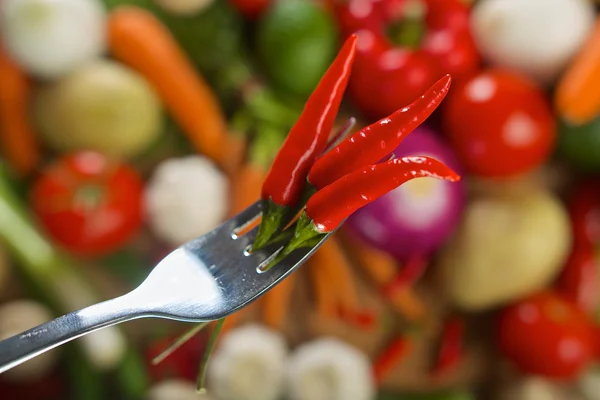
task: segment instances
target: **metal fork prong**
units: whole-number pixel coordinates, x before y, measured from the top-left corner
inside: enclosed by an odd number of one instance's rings
[[[227,222],[234,229],[239,229],[254,221],[262,212],[263,205],[261,200],[258,200],[247,208],[236,215]]]

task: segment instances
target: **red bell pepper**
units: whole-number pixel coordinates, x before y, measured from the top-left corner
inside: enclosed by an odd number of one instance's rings
[[[371,118],[380,118],[408,104],[422,93],[444,74],[451,74],[454,79],[461,79],[476,71],[480,64],[480,58],[470,32],[469,25],[470,8],[462,0],[331,0],[342,32],[346,35],[357,33],[359,38],[354,69],[348,89],[351,98],[358,108]]]

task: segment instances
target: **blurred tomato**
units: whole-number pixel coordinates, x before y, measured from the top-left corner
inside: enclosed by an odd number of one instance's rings
[[[570,379],[576,377],[591,361],[594,357],[596,350],[593,325],[586,315],[571,302],[555,292],[545,291],[533,295],[503,310],[499,318],[498,333],[498,341],[502,353],[513,362],[524,372],[543,376],[555,379]]]
[[[265,10],[269,7],[273,0],[229,0],[229,3],[233,5],[242,15],[248,19],[252,20],[257,18],[264,13]]]
[[[91,256],[109,252],[121,246],[138,230],[142,222],[142,203],[143,183],[138,173],[126,164],[114,162],[95,152],[80,152],[62,157],[45,169],[33,186],[30,195],[31,206],[46,230],[62,246],[76,254]]]
[[[488,70],[473,77],[452,89],[445,101],[443,119],[444,128],[463,163],[472,173],[487,177],[505,177],[529,171],[546,161],[553,149],[556,138],[555,125],[551,110],[544,93],[533,82],[522,76],[504,70]]]

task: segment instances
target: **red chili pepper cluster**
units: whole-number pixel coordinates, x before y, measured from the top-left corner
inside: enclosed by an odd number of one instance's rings
[[[253,248],[258,249],[281,238],[275,235],[305,206],[296,224],[292,237],[271,265],[297,248],[309,246],[316,240],[340,226],[346,218],[357,210],[406,182],[418,177],[432,177],[453,181],[460,180],[459,176],[440,161],[427,157],[408,157],[397,159],[389,159],[392,152],[406,136],[429,117],[448,93],[451,81],[450,74],[441,78],[422,95],[407,106],[395,111],[390,115],[362,129],[323,154],[349,77],[356,46],[357,36],[353,35],[346,42],[318,86],[308,100],[302,114],[283,145],[270,170],[262,189],[264,205],[263,216]]]

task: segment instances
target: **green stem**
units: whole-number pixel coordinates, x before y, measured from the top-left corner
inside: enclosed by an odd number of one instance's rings
[[[254,242],[252,245],[252,250],[258,250],[264,248],[273,236],[279,233],[283,227],[283,223],[285,216],[290,212],[289,207],[282,206],[275,203],[270,199],[263,202],[264,206],[263,211],[263,216]]]
[[[187,342],[204,328],[208,325],[208,322],[204,322],[198,324],[194,327],[189,330],[174,341],[171,345],[152,360],[152,365],[157,365],[169,356],[179,348]]]
[[[219,336],[226,318],[224,318],[217,321],[213,329],[209,338],[205,352],[202,360],[200,369],[197,380],[197,389],[199,393],[206,393],[205,384],[207,368],[208,368],[208,363],[216,345]]]

